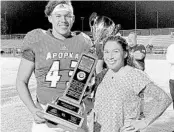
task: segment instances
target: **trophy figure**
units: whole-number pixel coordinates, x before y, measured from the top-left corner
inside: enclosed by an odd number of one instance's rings
[[[57,100],[53,103],[47,104],[46,108],[44,111],[44,118],[51,121],[55,123],[61,124],[69,128],[73,131],[77,130],[77,128],[81,128],[84,120],[84,118],[82,115],[82,106],[81,104],[86,91],[90,80],[95,71],[96,64],[98,59],[96,55],[95,54],[95,43],[96,43],[102,40],[114,31],[115,25],[112,20],[106,17],[104,17],[92,16],[91,19],[90,24],[93,20],[94,24],[93,25],[91,24],[90,26],[92,30],[94,41],[94,47],[91,48],[88,53],[82,53],[71,77],[68,85],[62,97],[55,99]]]

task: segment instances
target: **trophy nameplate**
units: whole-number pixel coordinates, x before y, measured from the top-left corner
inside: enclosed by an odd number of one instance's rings
[[[97,57],[95,55],[91,54],[82,53],[78,62],[74,70],[73,74],[70,79],[69,84],[66,89],[62,97],[58,98],[57,99],[54,104],[47,104],[46,108],[44,112],[44,118],[51,121],[55,123],[61,124],[75,130],[79,127],[81,127],[84,120],[84,119],[81,115],[81,109],[82,109],[80,104],[84,95],[89,82],[92,76],[96,66],[97,61]]]

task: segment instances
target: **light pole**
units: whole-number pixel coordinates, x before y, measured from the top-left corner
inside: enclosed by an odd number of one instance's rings
[[[8,27],[7,22],[7,11],[5,9],[4,15],[5,27],[5,34],[7,34],[7,25]]]
[[[83,23],[84,17],[81,17],[82,23],[82,32],[83,30]]]
[[[137,19],[136,6],[136,0],[135,1],[135,32],[136,34],[137,24]]]
[[[4,14],[5,16],[5,21],[6,23],[6,18],[7,12],[6,10]]]
[[[157,10],[156,13],[156,20],[157,28],[158,30],[159,20],[159,15]]]

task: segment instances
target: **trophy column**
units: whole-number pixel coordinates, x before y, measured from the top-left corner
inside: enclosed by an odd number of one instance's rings
[[[82,116],[82,108],[80,104],[84,95],[89,82],[94,72],[96,65],[97,61],[97,57],[95,56],[96,55],[83,53],[80,58],[72,76],[71,77],[69,82],[69,86],[66,89],[62,97],[61,97],[56,100],[54,104],[47,104],[45,111],[44,118],[53,122],[64,125],[65,126],[74,130],[77,130],[77,128],[81,127],[84,120],[84,119]]]

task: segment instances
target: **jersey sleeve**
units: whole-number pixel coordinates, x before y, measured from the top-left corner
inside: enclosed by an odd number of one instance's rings
[[[26,59],[33,62],[35,61],[35,51],[36,53],[35,48],[36,43],[40,40],[39,39],[40,29],[36,29],[34,30],[33,30],[27,33],[25,37],[24,37],[22,49],[22,58]]]
[[[84,33],[82,33],[84,39],[85,47],[86,51],[90,51],[89,50],[93,45],[92,41],[88,35]]]

